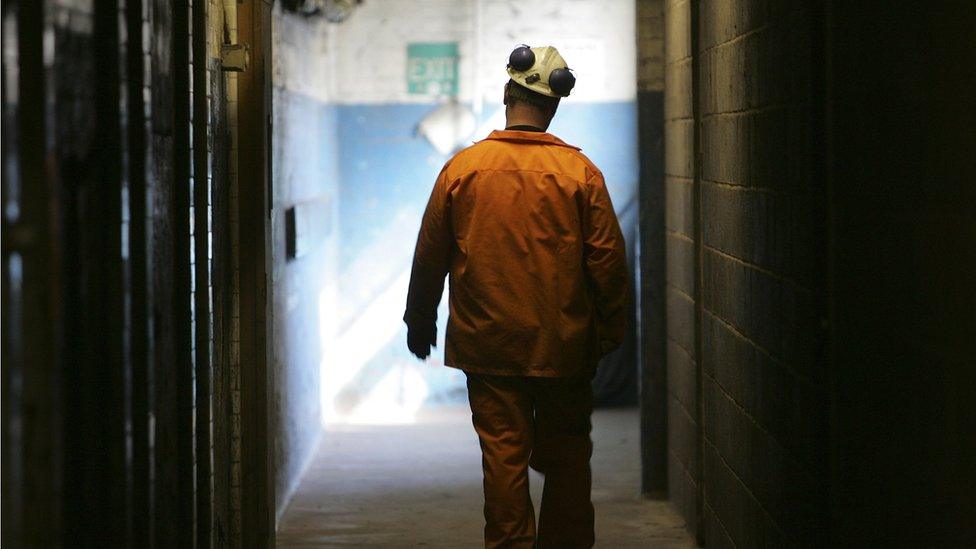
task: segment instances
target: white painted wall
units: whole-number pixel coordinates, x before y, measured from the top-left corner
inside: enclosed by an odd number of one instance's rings
[[[383,103],[427,103],[434,98],[406,94],[407,44],[414,42],[458,42],[460,53],[460,100],[478,106],[481,102],[500,103],[502,87],[508,77],[505,68],[509,52],[520,43],[556,46],[576,73],[578,82],[570,100],[586,102],[630,101],[636,97],[636,77],[635,4],[631,0],[366,0],[349,20],[336,27],[336,75],[332,97],[342,104]]]
[[[282,13],[279,5],[276,9],[273,21],[273,84],[277,88],[304,95],[327,104],[334,98],[336,74],[336,38],[338,26],[329,24],[322,18],[309,18]]]

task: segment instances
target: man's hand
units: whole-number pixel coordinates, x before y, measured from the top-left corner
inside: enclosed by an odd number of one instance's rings
[[[430,354],[431,345],[436,347],[436,325],[430,324],[428,325],[416,325],[412,326],[408,325],[407,344],[410,352],[422,360],[426,359]]]

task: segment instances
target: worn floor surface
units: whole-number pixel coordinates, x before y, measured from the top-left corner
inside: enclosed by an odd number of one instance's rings
[[[357,427],[330,428],[323,435],[322,444],[279,524],[278,547],[408,547],[473,548],[482,547],[482,499],[480,449],[466,408],[442,408],[429,412],[420,424],[407,426]],[[641,500],[638,496],[639,475],[638,418],[636,410],[604,410],[594,413],[593,499],[595,504],[597,547],[615,549],[638,548],[680,548],[695,547],[681,520],[667,502]],[[541,497],[542,478],[532,472],[531,489],[537,507]]]

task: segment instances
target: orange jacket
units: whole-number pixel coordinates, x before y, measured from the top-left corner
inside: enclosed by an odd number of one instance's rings
[[[593,372],[600,357],[619,345],[625,333],[628,280],[623,237],[601,172],[579,150],[546,132],[494,131],[487,138],[462,151],[447,162],[438,177],[427,206],[417,240],[404,319],[407,324],[429,330],[435,323],[445,275],[451,274],[445,364],[470,372],[490,374],[561,377]]]

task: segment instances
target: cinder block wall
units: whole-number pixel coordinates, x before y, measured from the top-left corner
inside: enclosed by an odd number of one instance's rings
[[[821,537],[825,523],[827,404],[820,329],[823,290],[822,249],[813,237],[822,233],[822,180],[815,178],[813,148],[812,15],[802,8],[743,1],[737,4],[673,2],[668,7],[666,120],[668,305],[669,485],[674,501],[695,531],[711,546],[776,546]]]
[[[858,544],[968,546],[975,540],[974,468],[963,465],[974,451],[972,395],[976,388],[973,364],[976,298],[972,289],[976,226],[973,172],[974,109],[969,98],[974,79],[973,49],[964,42],[976,11],[944,3],[922,9],[908,6],[878,12],[846,2],[789,4],[745,0],[729,3],[676,0],[665,4],[665,145],[668,468],[668,494],[700,541],[710,546],[854,545]]]
[[[821,342],[822,250],[813,236],[822,234],[823,181],[816,178],[813,129],[811,14],[800,5],[745,2],[738,6],[701,3],[697,52],[700,59],[697,128],[699,155],[696,170],[700,232],[700,383],[703,408],[704,535],[713,545],[780,546],[799,541],[816,541],[823,534],[825,522],[825,446],[827,423],[824,367]]]

